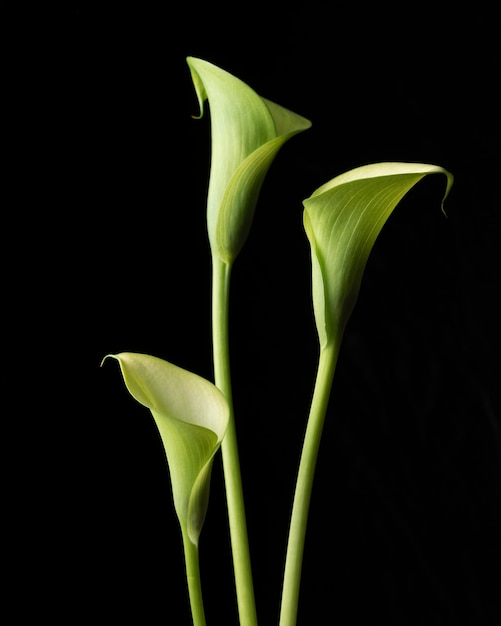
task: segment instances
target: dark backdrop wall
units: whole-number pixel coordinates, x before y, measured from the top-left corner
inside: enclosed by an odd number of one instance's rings
[[[35,202],[23,208],[35,246],[27,251],[26,288],[30,294],[30,345],[36,347],[36,370],[53,392],[46,394],[43,434],[51,439],[34,481],[31,515],[38,520],[31,556],[27,556],[28,588],[44,590],[36,604],[39,615],[65,625],[80,619],[117,623],[126,618],[137,624],[190,624],[182,551],[162,449],[149,414],[128,396],[114,362],[99,368],[102,357],[109,352],[134,351],[155,354],[211,379],[210,262],[205,229],[205,200],[210,150],[209,117],[196,121],[197,103],[184,57],[198,55],[232,72],[265,96],[313,120],[313,127],[284,146],[264,183],[252,233],[233,270],[231,339],[236,407],[260,624],[276,625],[287,527],[296,468],[315,372],[317,345],[310,299],[309,249],[302,225],[302,199],[340,172],[373,161],[402,160],[438,163],[457,178],[444,215],[439,211],[443,180],[423,180],[389,219],[371,255],[358,303],[346,333],[321,447],[306,549],[298,626],[345,624],[491,626],[501,620],[501,411],[499,387],[499,110],[499,44],[493,11],[470,5],[447,12],[425,5],[407,10],[358,5],[347,9],[313,1],[302,7],[191,5],[171,7],[69,2],[62,10],[26,16],[43,22],[27,56],[27,147],[36,171]],[[219,458],[214,467],[211,504],[200,544],[208,625],[237,624]]]

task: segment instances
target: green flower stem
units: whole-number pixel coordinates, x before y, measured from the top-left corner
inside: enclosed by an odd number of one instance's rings
[[[183,531],[183,541],[186,569],[186,576],[188,585],[189,597],[193,622],[194,626],[206,626],[206,622],[205,617],[202,594],[199,563],[199,554],[198,545],[194,544],[189,538],[186,532]]]
[[[325,417],[327,409],[339,350],[337,345],[331,343],[320,350],[318,367],[314,391],[305,435],[296,485],[288,541],[283,586],[280,619],[279,626],[295,626],[297,618],[301,573],[307,522],[315,469]]]
[[[228,324],[229,306],[229,291],[231,266],[214,257],[213,262],[213,350],[215,383],[225,396],[230,409],[229,423],[221,445],[232,552],[238,608],[241,626],[257,626],[257,621],[245,511],[232,397],[229,354],[229,328]]]

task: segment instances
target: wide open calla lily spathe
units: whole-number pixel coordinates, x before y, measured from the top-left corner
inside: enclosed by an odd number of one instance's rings
[[[339,175],[317,189],[308,199],[304,200],[304,226],[311,246],[312,262],[312,295],[316,322],[321,348],[332,341],[340,342],[347,322],[356,303],[366,263],[379,233],[387,220],[400,201],[412,187],[429,174],[441,174],[446,176],[446,185],[442,205],[448,195],[453,183],[453,175],[440,166],[418,163],[382,162],[359,167]]]
[[[211,125],[211,165],[207,204],[207,224],[212,256],[229,265],[234,261],[246,240],[251,226],[259,193],[266,174],[280,148],[293,136],[311,126],[311,121],[260,96],[244,82],[222,69],[202,59],[187,57],[202,116],[205,100],[209,102]]]

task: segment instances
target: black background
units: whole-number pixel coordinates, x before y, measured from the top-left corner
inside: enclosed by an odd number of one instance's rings
[[[62,9],[23,15],[34,32],[15,43],[12,56],[23,56],[26,69],[17,76],[27,96],[19,98],[23,175],[16,199],[20,238],[16,261],[21,317],[21,372],[29,372],[37,402],[32,404],[24,385],[19,477],[32,457],[38,460],[20,492],[29,528],[13,582],[25,591],[18,608],[61,623],[90,622],[185,625],[190,623],[181,542],[161,446],[149,414],[129,397],[113,361],[100,368],[103,355],[127,350],[155,354],[211,379],[210,260],[205,229],[205,200],[210,150],[209,119],[193,120],[198,110],[185,56],[200,56],[230,71],[265,96],[313,120],[313,128],[291,140],[278,155],[264,184],[252,232],[233,270],[231,309],[231,341],[235,402],[260,624],[276,625],[286,534],[296,468],[315,373],[317,343],[310,301],[309,248],[302,227],[302,200],[334,175],[367,162],[393,160],[438,163],[452,172],[457,180],[446,206],[447,218],[439,211],[444,182],[440,176],[421,181],[386,224],[370,258],[357,306],[346,332],[321,447],[307,539],[298,625],[350,624],[491,626],[501,621],[501,409],[499,387],[499,100],[499,43],[495,17],[478,5],[442,11],[427,5],[406,10],[367,6],[333,8],[332,4],[208,6],[115,5],[68,2]],[[201,540],[201,563],[208,625],[237,624],[219,458],[214,465],[211,504]]]

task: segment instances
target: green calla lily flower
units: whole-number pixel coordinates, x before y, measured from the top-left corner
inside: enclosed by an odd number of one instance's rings
[[[442,167],[416,163],[390,163],[373,164],[356,168],[334,178],[314,192],[311,197],[303,201],[305,230],[311,246],[313,307],[320,345],[318,368],[302,450],[294,498],[285,567],[280,619],[280,626],[289,626],[296,623],[303,554],[309,506],[317,457],[342,338],[346,324],[356,303],[366,263],[379,233],[394,209],[409,190],[427,174],[444,174],[447,180],[442,206],[453,184],[453,176]]]
[[[222,393],[209,381],[157,357],[134,353],[121,353],[104,357],[116,359],[119,363],[127,389],[135,399],[150,410],[158,428],[165,450],[170,473],[175,509],[183,531],[194,545],[198,545],[199,536],[207,511],[212,463],[226,431],[229,415],[228,405]]]
[[[266,174],[274,158],[283,144],[296,134],[311,127],[310,121],[262,97],[239,79],[209,62],[188,56],[187,60],[200,106],[200,117],[203,113],[205,100],[209,101],[211,121],[212,143],[211,167],[207,206],[207,219],[209,239],[213,255],[230,265],[239,253],[249,233],[259,192]]]
[[[430,174],[442,174],[446,176],[447,182],[442,204],[448,195],[453,183],[453,175],[440,166],[416,163],[397,163],[389,162],[368,165],[356,168],[338,176],[316,190],[309,199],[304,200],[304,226],[311,246],[312,262],[312,289],[314,312],[321,348],[333,340],[339,341],[356,302],[367,260],[378,235],[387,219],[406,193],[424,177]]]

